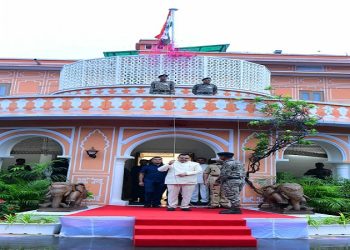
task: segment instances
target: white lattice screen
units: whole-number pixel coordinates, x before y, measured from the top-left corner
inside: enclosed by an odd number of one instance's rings
[[[97,59],[79,61],[75,63],[64,66],[61,72],[60,81],[60,90],[85,87],[112,85],[149,84],[156,79],[159,74],[166,73],[169,75],[169,79],[180,85],[193,85],[201,82],[201,79],[208,76],[212,78],[212,82],[218,86],[229,89],[234,88],[269,93],[264,89],[270,85],[270,72],[265,66],[241,60],[220,57],[198,56],[192,56],[188,57],[182,56],[177,57],[164,55],[139,55],[135,56],[120,56]]]

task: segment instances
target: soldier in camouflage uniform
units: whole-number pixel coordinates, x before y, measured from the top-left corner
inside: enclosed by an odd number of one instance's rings
[[[153,94],[160,94],[171,95],[175,94],[175,83],[172,81],[167,81],[168,75],[167,74],[163,74],[158,76],[158,78],[161,80],[157,81],[155,81],[151,83],[150,92],[148,93]]]
[[[217,208],[222,207],[229,208],[231,207],[230,202],[224,195],[221,189],[221,184],[216,182],[219,177],[220,173],[220,170],[222,166],[222,163],[217,162],[216,164],[211,164],[205,169],[204,174],[204,184],[209,185],[210,193],[210,207],[208,208]]]
[[[223,163],[218,181],[221,183],[222,190],[227,198],[231,203],[230,209],[221,211],[220,214],[241,214],[240,205],[240,193],[243,187],[245,175],[245,173],[243,165],[237,161],[233,159],[233,153],[227,152],[222,152],[217,154]]]
[[[207,77],[202,79],[203,83],[202,84],[198,84],[194,85],[192,89],[192,93],[196,95],[216,95],[217,93],[217,87],[215,84],[211,84],[211,78],[209,77]]]

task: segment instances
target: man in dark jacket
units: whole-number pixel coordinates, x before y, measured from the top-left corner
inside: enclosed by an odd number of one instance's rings
[[[148,165],[142,167],[139,177],[139,185],[145,187],[145,200],[144,207],[160,207],[161,203],[160,203],[163,193],[165,189],[165,178],[167,173],[158,171],[158,168],[163,165],[162,158],[160,157],[153,157]]]

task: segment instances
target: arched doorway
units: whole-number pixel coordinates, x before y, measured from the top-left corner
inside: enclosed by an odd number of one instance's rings
[[[296,177],[302,177],[306,171],[315,167],[315,163],[319,162],[324,163],[325,167],[332,170],[335,175],[337,172],[337,163],[342,163],[344,160],[344,154],[340,148],[333,143],[321,140],[313,139],[309,139],[313,143],[310,145],[304,145],[294,144],[290,146],[284,151],[282,160],[276,163],[276,173],[284,172],[289,173]]]
[[[48,137],[42,136],[26,136],[16,141],[10,149],[10,156],[3,159],[1,169],[6,171],[8,167],[14,165],[17,159],[24,159],[26,164],[32,166],[36,164],[48,163],[53,161],[52,165],[53,169],[52,175],[57,177],[57,181],[65,181],[67,175],[69,164],[68,159],[57,157],[63,155],[63,149],[61,145],[56,141]]]
[[[149,159],[155,156],[160,156],[163,158],[165,165],[170,160],[176,158],[178,154],[184,152],[189,153],[194,160],[198,157],[204,157],[208,159],[215,158],[218,150],[214,149],[207,144],[201,141],[195,139],[191,139],[184,137],[176,138],[175,145],[174,149],[174,137],[164,137],[166,138],[151,139],[137,146],[131,151],[131,155],[135,159],[130,159],[125,162],[124,174],[123,187],[122,200],[130,200],[132,197],[133,189],[137,188],[138,182],[138,173],[140,169],[139,164],[139,159]]]

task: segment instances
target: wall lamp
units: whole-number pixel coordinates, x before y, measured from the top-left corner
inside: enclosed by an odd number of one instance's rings
[[[100,151],[97,150],[93,147],[89,148],[91,149],[86,150],[87,155],[92,158],[96,158],[96,154]]]

